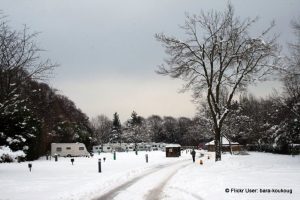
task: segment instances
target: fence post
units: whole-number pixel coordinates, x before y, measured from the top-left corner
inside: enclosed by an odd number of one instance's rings
[[[98,159],[98,172],[101,173],[102,172],[101,167],[101,159]]]

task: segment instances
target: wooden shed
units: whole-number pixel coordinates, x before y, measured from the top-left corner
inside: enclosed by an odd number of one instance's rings
[[[166,145],[166,157],[177,157],[181,156],[181,145],[177,144],[168,144],[170,145]]]

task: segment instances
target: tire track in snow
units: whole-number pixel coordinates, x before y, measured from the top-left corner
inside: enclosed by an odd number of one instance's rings
[[[149,192],[149,196],[147,196],[146,200],[157,200],[164,199],[162,196],[163,192],[163,188],[164,189],[166,185],[169,181],[178,171],[182,169],[183,168],[177,168],[173,173],[168,176],[159,186]],[[177,187],[171,187],[173,186],[167,188],[179,191],[186,194],[190,196],[194,199],[199,200],[203,200],[203,198],[198,195],[185,190]],[[199,158],[203,158],[205,156],[202,154],[200,154]],[[187,164],[181,167],[183,167],[184,168],[191,164]],[[151,193],[152,192],[154,193]]]
[[[107,192],[99,197],[94,199],[95,200],[111,200],[115,197],[121,192],[127,188],[128,188],[132,185],[139,181],[139,180],[144,178],[154,173],[164,169],[171,166],[179,164],[177,163],[179,162],[174,162],[176,163],[162,165],[158,165],[158,166],[145,173],[142,174],[128,181],[113,189]],[[186,162],[186,160],[181,160],[183,161],[178,161],[181,162]]]
[[[181,166],[183,165],[181,165],[174,170],[156,187],[148,192],[148,194],[147,194],[145,199],[148,200],[159,200],[161,199],[161,195],[165,186],[173,176],[177,173],[180,168],[183,168],[189,165],[190,165],[190,163],[188,164]]]
[[[185,190],[177,187],[170,187],[167,189],[173,189],[174,190],[181,191],[181,192],[191,196],[193,198],[197,200],[203,200],[203,198],[198,195]]]

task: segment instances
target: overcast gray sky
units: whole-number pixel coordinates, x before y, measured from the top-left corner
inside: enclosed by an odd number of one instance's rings
[[[154,39],[154,34],[162,32],[177,36],[183,36],[178,26],[184,22],[185,12],[198,13],[202,10],[207,11],[211,9],[224,10],[227,1],[221,0],[0,0],[0,9],[8,18],[12,27],[18,29],[24,24],[28,25],[32,31],[42,32],[37,39],[42,48],[48,50],[42,55],[61,65],[55,71],[55,77],[49,80],[50,85],[56,88],[75,102],[77,106],[90,117],[100,114],[104,114],[111,118],[114,112],[118,112],[122,122],[130,117],[130,113],[134,110],[140,115],[147,117],[152,114],[157,114],[162,116],[169,115],[176,117],[182,116],[193,117],[196,112],[196,107],[191,101],[191,94],[179,94],[178,92],[183,82],[160,76],[154,72],[158,65],[162,63],[165,56],[162,46]],[[300,16],[300,0],[232,0],[237,16],[242,18],[259,16],[260,20],[252,31],[261,30],[269,24],[273,18],[276,22],[276,27],[273,31],[280,34],[279,42],[283,45],[293,40],[293,35],[290,26],[290,21]],[[250,90],[257,95],[262,96],[270,94],[273,86],[278,87],[277,83],[266,83]]]

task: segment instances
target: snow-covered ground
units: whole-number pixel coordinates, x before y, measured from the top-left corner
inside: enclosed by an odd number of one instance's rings
[[[180,171],[173,177],[165,188],[164,195],[164,199],[168,200],[193,199],[206,199],[210,200],[231,199],[240,199],[255,200],[259,199],[263,200],[282,199],[300,199],[300,156],[292,156],[264,153],[250,152],[250,155],[236,155],[232,156],[229,154],[223,155],[222,161],[215,163],[214,158],[209,160],[205,159],[203,166],[195,165],[188,166]],[[248,189],[253,189],[251,193]],[[279,191],[282,189],[287,189],[284,191]],[[262,189],[271,189],[269,191]]]
[[[197,152],[196,162],[192,163],[190,154],[184,151],[180,158],[166,158],[164,152],[141,152],[136,156],[134,152],[124,153],[117,153],[117,159],[113,161],[113,155],[109,153],[104,153],[93,158],[76,158],[73,166],[68,158],[59,158],[58,162],[42,159],[32,162],[32,171],[29,173],[28,163],[0,163],[0,199],[23,199],[43,199],[47,200],[62,199],[115,199],[122,200],[145,199],[149,200],[157,198],[166,200],[203,199],[300,199],[300,156],[295,157],[265,153],[250,153],[250,155],[238,155],[232,156],[228,154],[224,155],[221,162],[214,162],[213,154],[210,154],[211,159],[207,159],[207,151],[204,157],[199,158],[200,152]],[[98,173],[98,157],[102,159],[102,173]],[[145,162],[145,153],[149,154],[149,163]],[[252,193],[247,193],[245,189],[253,189]],[[271,189],[263,193],[259,189]],[[204,164],[199,164],[201,158]],[[286,189],[284,194],[280,189]],[[106,163],[102,158],[106,156]]]

